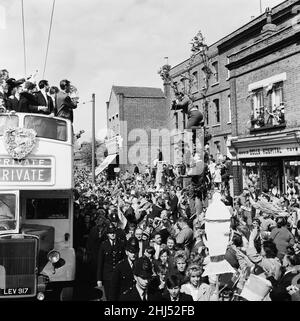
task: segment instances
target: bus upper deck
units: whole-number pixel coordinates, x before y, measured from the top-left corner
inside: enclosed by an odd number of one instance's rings
[[[23,113],[7,114],[0,114],[0,179],[1,189],[43,190],[50,190],[71,189],[73,185],[73,131],[71,122],[68,120],[44,115]]]

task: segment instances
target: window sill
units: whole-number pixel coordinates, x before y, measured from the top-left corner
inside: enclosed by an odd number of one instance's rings
[[[212,125],[212,128],[218,127],[222,124],[219,123],[219,124]]]
[[[215,82],[215,83],[211,85],[211,87],[215,87],[215,86],[219,85],[219,82]]]
[[[254,133],[264,131],[272,130],[276,130],[281,128],[285,128],[286,127],[286,123],[282,123],[284,124],[276,125],[266,125],[262,127],[258,128],[252,128],[250,129],[250,133]]]
[[[227,124],[231,124],[233,122],[229,121],[231,122],[227,122]]]
[[[228,81],[232,78],[230,77],[228,77],[227,76],[226,81]]]

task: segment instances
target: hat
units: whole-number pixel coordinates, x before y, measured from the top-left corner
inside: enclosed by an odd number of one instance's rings
[[[117,211],[113,211],[109,217],[109,220],[112,222],[119,222],[118,214]]]
[[[133,274],[144,279],[150,279],[152,276],[152,265],[150,261],[147,257],[140,257],[142,258],[138,258],[135,263],[134,266]]]
[[[126,250],[131,252],[135,253],[139,251],[139,243],[137,238],[135,237],[130,237],[127,241],[126,246]]]
[[[108,235],[109,234],[113,234],[116,233],[116,227],[114,225],[110,224],[107,230]]]

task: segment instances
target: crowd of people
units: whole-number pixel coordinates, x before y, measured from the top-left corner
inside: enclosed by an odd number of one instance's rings
[[[61,80],[59,84],[59,88],[55,86],[50,86],[48,81],[44,79],[41,80],[37,83],[34,75],[27,78],[16,79],[11,77],[6,69],[2,69],[0,72],[0,112],[5,113],[23,112],[28,113],[35,113],[59,117],[68,119],[73,123],[73,110],[77,107],[79,98],[77,89],[69,80],[65,79]]]
[[[288,301],[300,299],[299,286],[296,276],[300,276],[300,231],[299,210],[300,200],[299,196],[289,200],[283,196],[270,193],[261,193],[253,187],[245,188],[242,194],[236,197],[230,196],[229,185],[230,176],[228,169],[230,165],[226,158],[217,164],[211,156],[204,171],[206,194],[200,180],[194,181],[192,176],[187,184],[183,183],[186,178],[177,168],[166,165],[164,169],[166,178],[157,184],[155,172],[148,167],[143,174],[136,165],[132,172],[126,171],[119,174],[115,180],[107,180],[105,173],[99,175],[95,184],[90,183],[89,172],[85,169],[77,170],[75,180],[75,200],[74,243],[78,257],[87,268],[88,283],[102,294],[102,300],[113,301],[135,301],[144,300],[187,301],[252,300],[245,292],[254,276],[265,279],[269,290],[260,297],[258,292],[255,299],[267,301]],[[223,201],[231,213],[231,230],[225,257],[236,272],[202,277],[203,272],[210,259],[205,228],[205,215],[214,193],[221,193]],[[218,176],[218,170],[223,171],[220,182]]]

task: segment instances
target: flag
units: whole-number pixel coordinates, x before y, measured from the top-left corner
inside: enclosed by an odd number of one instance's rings
[[[122,212],[120,208],[121,202],[120,196],[118,196],[118,216],[120,223],[119,222],[120,228],[124,230],[127,224],[127,220],[123,213]]]

